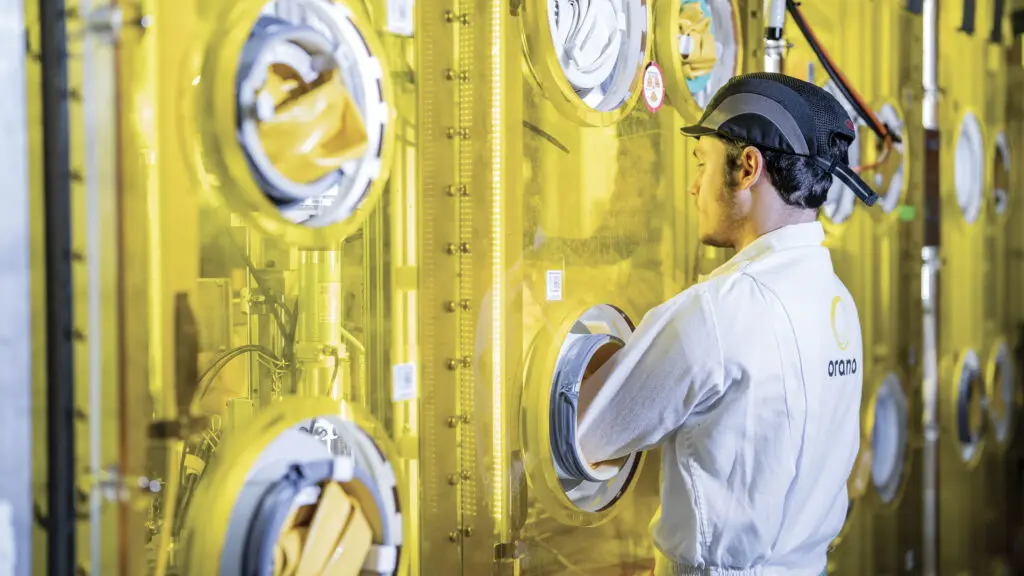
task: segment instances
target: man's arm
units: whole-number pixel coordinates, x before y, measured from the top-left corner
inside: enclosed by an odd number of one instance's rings
[[[667,435],[681,426],[694,409],[721,396],[724,386],[724,372],[721,347],[712,304],[704,284],[688,290],[648,313],[626,345],[584,383],[579,405],[580,414],[579,441],[584,454],[591,462],[604,462],[653,447]]]

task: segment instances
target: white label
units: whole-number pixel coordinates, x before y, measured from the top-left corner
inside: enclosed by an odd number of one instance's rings
[[[16,547],[14,538],[13,517],[13,509],[9,502],[5,500],[0,502],[0,576],[13,576],[16,559]]]
[[[335,282],[319,283],[319,301],[321,307],[319,317],[320,323],[329,323],[333,324],[341,321],[341,315],[340,311],[342,294],[341,283]]]
[[[417,395],[416,366],[414,363],[393,365],[392,372],[393,402],[398,402],[415,399]]]
[[[663,77],[660,67],[654,62],[650,62],[644,72],[643,81],[643,95],[645,104],[649,111],[653,113],[658,111],[662,106],[664,100],[665,92]]]
[[[393,34],[412,37],[414,29],[414,14],[415,0],[388,0],[387,5],[387,30]]]
[[[562,283],[563,273],[559,270],[547,271],[546,280],[546,296],[548,301],[562,301],[563,281]]]

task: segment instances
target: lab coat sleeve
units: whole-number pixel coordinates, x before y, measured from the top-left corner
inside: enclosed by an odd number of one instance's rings
[[[670,433],[682,426],[691,413],[722,395],[725,386],[722,350],[712,300],[705,284],[698,284],[648,313],[626,345],[592,376],[586,385],[598,390],[584,410],[578,432],[581,449],[588,460],[595,463],[614,459],[656,446]]]

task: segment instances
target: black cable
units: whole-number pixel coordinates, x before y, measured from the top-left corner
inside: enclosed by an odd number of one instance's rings
[[[268,282],[263,278],[246,251],[234,237],[229,230],[225,233],[249,273],[255,281],[258,287],[263,291],[271,309],[270,313],[283,337],[291,339],[286,324],[295,323],[295,317],[291,311],[284,302],[284,297],[276,294],[270,287]],[[284,311],[286,318],[281,318],[277,311]]]
[[[46,410],[47,442],[47,495],[49,514],[46,524],[49,574],[63,576],[76,572],[76,481],[75,446],[74,341],[75,335],[73,310],[71,181],[82,179],[71,171],[66,17],[68,10],[65,0],[39,0],[44,177],[47,356]]]
[[[283,360],[279,357],[270,349],[260,345],[243,345],[227,352],[215,360],[199,379],[195,398],[192,403],[192,407],[202,401],[219,372],[233,359],[245,353],[256,353],[261,355],[274,362],[283,363]]]
[[[844,78],[836,69],[829,58],[824,52],[803,16],[794,0],[787,0],[787,8],[796,24],[833,82],[857,113],[878,137],[884,140],[888,137],[894,142],[901,143],[901,137],[897,134],[888,131],[886,127],[879,123],[873,115],[862,106],[858,98],[855,98]]]

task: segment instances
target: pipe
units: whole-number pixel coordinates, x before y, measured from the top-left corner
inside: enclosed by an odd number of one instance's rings
[[[937,416],[938,382],[937,301],[939,259],[937,246],[926,246],[922,249],[921,294],[923,313],[922,327],[923,331],[923,409],[924,431],[923,464],[923,506],[922,510],[923,530],[923,576],[937,576],[937,529],[938,447],[939,429]]]
[[[924,222],[921,276],[923,371],[922,391],[924,440],[923,459],[922,522],[923,576],[937,576],[938,554],[938,455],[939,441],[938,406],[939,384],[939,353],[938,330],[940,250],[941,239],[940,164],[940,134],[938,128],[938,89],[937,66],[938,0],[924,0],[922,8],[923,43],[922,84],[924,91],[922,118],[924,133],[923,190]]]
[[[47,530],[48,570],[50,574],[74,574],[76,570],[76,495],[74,363],[74,331],[72,270],[70,130],[69,119],[66,15],[67,8],[65,0],[39,0],[42,84],[46,259],[47,387],[47,491],[48,509]]]
[[[937,75],[937,47],[938,21],[937,16],[938,4],[936,0],[924,0],[922,9],[923,39],[922,82],[924,93],[922,115],[923,129],[928,130],[938,130],[938,100],[939,92]]]
[[[343,359],[340,353],[335,357],[325,357],[325,350],[331,348],[340,350],[342,339],[341,330],[344,317],[341,266],[341,251],[337,249],[325,250],[301,250],[300,255],[298,289],[303,308],[299,311],[295,349],[296,361],[302,371],[301,381],[297,383],[298,394],[312,397],[333,396],[332,391],[342,391],[344,398],[351,400],[350,382],[336,379],[342,373],[336,368]]]
[[[764,12],[766,21],[764,66],[766,72],[781,73],[782,69],[783,52],[785,43],[782,34],[785,22],[786,8],[786,0],[764,0]]]

